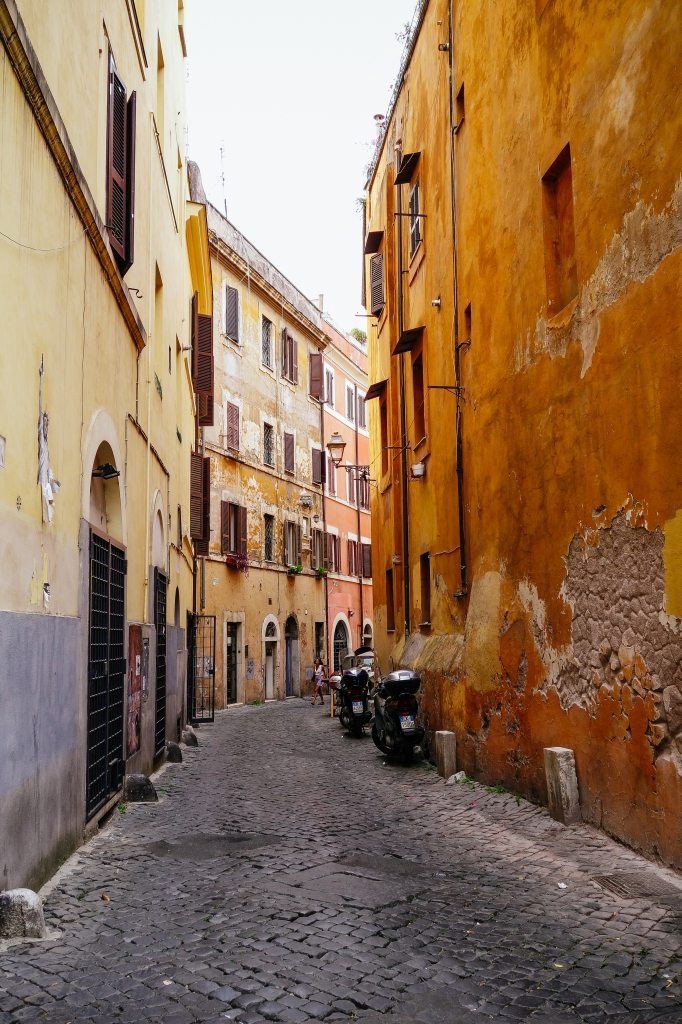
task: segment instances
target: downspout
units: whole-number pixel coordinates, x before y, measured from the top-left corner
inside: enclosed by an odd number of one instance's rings
[[[410,635],[410,609],[411,605],[410,590],[409,513],[408,499],[407,454],[405,384],[405,353],[399,355],[400,363],[400,419],[401,441],[401,479],[402,515],[403,567],[405,640]],[[402,195],[402,185],[397,185],[398,279],[398,336],[402,335],[404,327],[403,298],[403,278],[405,272],[403,266]],[[396,166],[399,166],[402,153],[399,143],[395,148]]]
[[[356,486],[355,491],[357,522],[358,544],[358,557],[360,562],[358,575],[360,603],[360,639],[359,646],[363,645],[364,633],[364,609],[363,590],[364,586],[363,582],[361,517],[359,495],[359,488],[360,476],[357,468],[359,455],[358,406],[358,390],[357,383],[354,383],[354,413],[355,455],[354,460],[356,469],[352,471],[356,474]]]
[[[321,484],[322,502],[323,553],[326,545],[326,498],[325,493],[326,471],[325,437],[324,422],[324,399],[320,399],[320,423],[321,445],[321,474],[322,480]],[[324,618],[326,661],[327,669],[331,665],[330,656],[329,615],[329,578],[327,573],[324,577]],[[332,715],[334,710],[333,699],[333,694],[330,689],[330,702]]]
[[[449,0],[449,40],[448,53],[449,75],[450,133],[451,191],[451,216],[453,267],[453,285],[454,289],[453,310],[454,365],[456,396],[456,461],[460,566],[460,589],[454,596],[459,599],[466,598],[468,591],[468,576],[464,508],[464,488],[462,426],[462,401],[459,330],[457,245],[456,185],[455,134],[454,73],[454,45],[453,0]]]
[[[149,610],[149,588],[150,584],[149,571],[152,518],[149,511],[150,495],[151,435],[151,421],[152,351],[156,330],[155,322],[154,328],[148,336],[147,343],[147,423],[146,427],[147,441],[146,475],[145,492],[145,549],[143,607],[143,622],[150,623]],[[148,205],[149,221],[148,236],[149,252],[153,252],[152,239],[152,174],[149,178],[149,192]],[[155,296],[155,277],[152,281],[153,268],[150,267],[150,275],[148,303],[148,323],[152,324],[152,296]],[[149,114],[151,119],[149,167],[152,167],[154,134],[153,127],[153,115]]]

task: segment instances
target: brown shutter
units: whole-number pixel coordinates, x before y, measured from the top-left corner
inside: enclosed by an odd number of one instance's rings
[[[214,373],[213,350],[213,329],[212,316],[205,314],[197,314],[197,370],[195,386],[196,393],[199,397],[199,426],[214,426]]]
[[[282,523],[282,540],[283,544],[282,551],[282,558],[284,566],[288,566],[287,551],[287,525],[286,521]]]
[[[239,552],[242,556],[247,554],[247,508],[239,506],[238,511],[238,534]]]
[[[119,77],[114,66],[113,56],[110,52],[109,59],[108,132],[107,149],[107,223],[111,248],[120,261],[125,261],[125,245],[127,220],[126,209],[127,190],[126,185],[127,153],[127,116],[128,110],[125,86]]]
[[[227,422],[226,439],[227,447],[235,450],[239,450],[240,440],[239,407],[231,402],[227,402]]]
[[[325,569],[329,569],[330,562],[329,555],[330,554],[329,547],[329,535],[323,532],[322,537],[322,552],[323,566]]]
[[[310,354],[309,358],[310,374],[310,395],[318,400],[322,400],[323,396],[323,358],[321,353],[317,352]]]
[[[370,313],[375,316],[380,315],[385,303],[384,297],[383,264],[383,253],[375,253],[370,260]]]
[[[301,564],[302,556],[302,527],[299,523],[297,526],[296,539],[297,546],[296,555],[296,564]]]
[[[366,579],[372,579],[371,544],[362,543],[362,574]]]
[[[321,470],[321,461],[322,455],[321,450],[314,448],[312,450],[312,482],[315,484],[320,484],[322,479]]]
[[[282,328],[282,374],[285,378],[288,377],[287,350],[287,332],[286,328]]]
[[[194,292],[191,301],[190,326],[191,354],[192,361],[191,366],[192,383],[196,393],[197,390],[197,383],[199,371],[198,324],[198,293]]]
[[[195,542],[195,550],[197,555],[208,555],[209,551],[210,531],[210,457],[203,457],[202,464],[202,537]]]
[[[284,464],[285,472],[294,473],[295,461],[295,456],[294,435],[290,433],[284,432]]]
[[[135,202],[135,166],[136,112],[136,93],[132,92],[127,105],[127,135],[126,196],[126,221],[125,256],[120,268],[123,276],[134,262],[134,224]]]
[[[290,338],[291,348],[292,380],[294,384],[298,384],[298,343],[296,339]]]
[[[202,456],[192,450],[191,455],[190,494],[190,535],[194,541],[202,539],[203,509],[203,471]]]
[[[237,289],[227,285],[226,290],[226,336],[235,341],[239,342],[239,298]]]
[[[229,503],[225,501],[221,501],[221,552],[224,556],[230,552],[229,539]]]
[[[347,481],[348,487],[347,491],[349,504],[355,504],[356,500],[355,493],[356,489],[354,484],[356,483],[353,469],[347,469]]]

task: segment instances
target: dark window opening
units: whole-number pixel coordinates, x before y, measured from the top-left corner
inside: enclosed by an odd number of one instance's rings
[[[575,236],[570,146],[566,145],[542,179],[543,191],[543,214],[545,265],[549,316],[553,316],[566,306],[577,294],[578,289],[575,253]]]
[[[420,555],[421,606],[421,624],[430,624],[431,618],[431,589],[430,566],[430,557],[428,553]]]
[[[386,627],[388,631],[395,631],[394,591],[393,593],[393,570],[386,570]]]
[[[425,401],[424,387],[423,364],[422,354],[421,353],[413,360],[412,368],[413,410],[414,439],[415,445],[425,438],[426,434]]]

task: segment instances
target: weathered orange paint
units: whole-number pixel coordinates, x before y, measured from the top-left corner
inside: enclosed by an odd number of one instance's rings
[[[679,557],[682,342],[678,312],[681,297],[680,126],[674,99],[681,87],[682,10],[677,4],[630,0],[590,8],[565,1],[471,5],[459,0],[428,0],[367,186],[369,230],[383,232],[387,305],[370,331],[370,382],[387,380],[389,435],[381,438],[378,407],[372,410],[372,458],[378,465],[383,445],[401,445],[400,359],[404,362],[407,463],[425,462],[425,476],[408,484],[409,551],[402,550],[401,464],[394,450],[373,505],[375,612],[380,657],[416,667],[424,677],[422,702],[428,727],[456,730],[461,768],[545,801],[542,747],[561,744],[575,751],[583,817],[652,855],[682,865],[682,621],[679,616],[682,570]],[[405,212],[410,185],[394,186],[400,153],[421,153],[417,167],[424,217],[422,246],[410,261],[404,217],[401,268],[396,211],[399,187]],[[400,333],[399,280],[403,277],[403,326],[423,326],[426,440],[415,438],[410,354],[391,355]],[[386,569],[401,578],[406,560],[412,591],[406,632],[402,577],[395,587],[396,633],[386,633]],[[431,626],[419,629],[419,556],[431,556]],[[464,548],[458,527],[456,436],[462,444]],[[453,134],[456,234],[452,223],[450,90],[458,130]],[[458,426],[455,394],[427,386],[455,384],[455,351],[463,389]],[[567,170],[553,200],[546,194],[559,165]],[[452,14],[452,78],[446,48]],[[461,553],[467,565],[465,596],[459,566]]]

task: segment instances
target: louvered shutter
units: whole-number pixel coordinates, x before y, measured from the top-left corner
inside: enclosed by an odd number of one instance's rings
[[[371,544],[362,543],[362,574],[366,579],[372,579]]]
[[[202,536],[203,512],[203,463],[201,454],[191,451],[190,497],[190,535],[193,540],[201,540]]]
[[[294,435],[290,433],[284,432],[284,464],[285,472],[294,473],[295,452],[294,451]]]
[[[337,572],[341,572],[341,539],[338,535],[334,538],[335,544],[335,559],[337,568]]]
[[[198,555],[208,555],[209,551],[210,529],[210,457],[203,457],[202,462],[202,537],[195,542],[195,550]]]
[[[237,342],[239,341],[239,297],[237,289],[226,285],[226,307],[225,332],[227,337]]]
[[[312,482],[315,484],[321,484],[322,480],[321,467],[321,461],[322,455],[321,450],[314,448],[312,450]]]
[[[353,469],[347,469],[348,497],[349,503],[354,504],[356,500],[355,495],[355,478]]]
[[[221,552],[224,556],[230,552],[229,534],[230,504],[225,501],[221,501]]]
[[[385,304],[384,295],[383,253],[375,253],[370,260],[370,311],[372,315],[377,316],[380,314]]]
[[[235,450],[239,450],[240,440],[239,407],[231,402],[227,402],[227,426],[226,437],[227,447]]]
[[[127,126],[127,100],[125,87],[116,71],[111,53],[110,55],[109,76],[107,165],[107,224],[111,248],[121,261],[125,261],[125,245],[127,216],[126,210]]]
[[[198,319],[198,293],[194,292],[191,301],[190,323],[191,341],[192,373],[192,382],[195,392],[198,390],[197,384],[199,372]]]
[[[242,556],[247,554],[247,508],[239,506],[238,511],[238,526],[239,552]]]
[[[198,422],[199,426],[214,426],[214,408],[213,397],[202,393],[197,395],[197,400]]]
[[[125,255],[120,268],[123,276],[134,262],[134,225],[135,203],[135,178],[136,102],[136,93],[132,92],[127,105],[127,135],[126,144],[127,148],[126,179],[126,218]]]
[[[281,335],[282,343],[281,349],[282,355],[282,359],[281,363],[282,367],[282,375],[286,378],[288,378],[288,366],[287,357],[288,353],[287,344],[287,333],[286,328],[284,328]]]
[[[323,396],[323,358],[321,353],[310,353],[309,359],[310,375],[310,395],[318,400],[322,400]]]
[[[302,527],[299,523],[296,528],[296,564],[301,564],[302,556]]]
[[[287,549],[287,523],[283,521],[282,528],[282,558],[284,566],[288,566]]]
[[[290,337],[291,351],[291,362],[292,376],[291,378],[294,384],[298,384],[298,343],[296,339]]]

